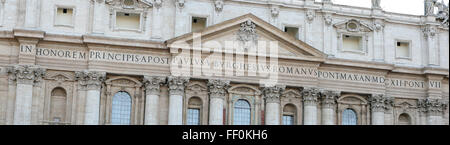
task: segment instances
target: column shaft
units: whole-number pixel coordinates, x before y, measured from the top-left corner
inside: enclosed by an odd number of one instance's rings
[[[169,100],[169,117],[168,124],[171,125],[182,125],[183,121],[182,117],[183,115],[183,96],[181,95],[170,95]]]
[[[209,121],[209,125],[223,125],[223,106],[224,100],[220,98],[211,98],[210,101],[210,106]]]
[[[14,116],[14,125],[29,125],[31,124],[31,120],[32,100],[32,94],[33,86],[30,84],[17,84],[16,94],[16,98]]]
[[[209,125],[223,125],[223,111],[224,101],[226,93],[227,88],[228,89],[230,81],[218,80],[210,79],[207,84],[208,86],[209,95],[210,99],[210,105],[209,103],[210,108],[209,113]]]
[[[152,77],[154,76],[144,76],[144,83],[146,90],[145,115],[145,119],[144,124],[147,125],[158,125],[159,123],[159,103],[160,85],[166,83],[166,77],[158,76]]]
[[[185,77],[181,77],[169,76],[167,80],[169,87],[169,113],[168,124],[171,125],[182,125],[183,123],[183,98],[185,93],[184,91],[185,87],[189,81],[189,78]]]
[[[280,104],[278,103],[268,103],[266,104],[265,119],[266,117],[265,124],[268,125],[280,125]]]
[[[85,113],[84,124],[87,125],[98,125],[99,123],[100,104],[100,91],[98,90],[88,90],[87,92]]]

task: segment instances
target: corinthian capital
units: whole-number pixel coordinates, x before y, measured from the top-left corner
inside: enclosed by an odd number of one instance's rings
[[[166,77],[162,76],[144,76],[143,82],[145,87],[146,93],[147,95],[151,94],[152,95],[159,95],[160,91],[160,85],[165,84],[166,82]]]
[[[186,86],[189,81],[189,77],[173,76],[169,76],[167,80],[169,87],[169,94],[172,95],[182,95],[184,94],[184,90]]]
[[[219,98],[224,99],[225,95],[226,95],[226,91],[230,85],[230,81],[220,80],[214,79],[210,79],[207,84],[209,91],[210,98]]]
[[[429,114],[431,116],[438,116],[442,115],[442,114],[446,109],[448,105],[448,102],[446,102],[441,99],[435,99],[427,98],[425,99],[420,99],[418,102],[418,106],[420,110],[424,112]]]
[[[39,82],[42,78],[46,72],[46,69],[40,67],[35,65],[12,65],[14,66],[10,66],[6,67],[6,71],[8,72],[10,81],[17,81],[17,83],[22,84],[29,84],[33,85],[35,83]]]
[[[330,108],[334,107],[336,103],[336,99],[340,96],[340,92],[327,90],[322,90],[320,93],[321,100],[322,106],[322,107],[326,108]]]
[[[78,82],[79,81],[80,86],[85,87],[89,90],[96,90],[100,89],[102,82],[105,80],[106,76],[106,72],[89,71],[85,70],[83,71],[79,71],[75,72],[75,78]]]
[[[279,103],[280,101],[280,97],[282,93],[285,89],[286,87],[283,85],[276,85],[278,86],[265,87],[263,90],[263,94],[265,98],[267,103]]]
[[[320,96],[320,91],[316,88],[304,88],[301,92],[302,98],[303,96],[303,101],[305,105],[317,105],[319,94]]]
[[[393,98],[389,97],[386,97],[382,94],[375,94],[377,95],[372,95],[369,99],[370,104],[371,106],[371,110],[374,112],[383,112],[389,110],[393,105]]]

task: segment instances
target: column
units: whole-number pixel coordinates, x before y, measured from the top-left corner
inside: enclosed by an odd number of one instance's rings
[[[224,2],[224,0],[213,0],[214,4],[214,9],[215,7],[213,17],[213,24],[217,24],[221,22],[222,22],[222,13]]]
[[[443,125],[445,124],[443,121],[442,117],[447,107],[447,105],[442,99],[438,99],[426,98],[428,99],[423,99],[419,100],[418,105],[419,108],[422,108],[426,115],[426,124],[429,125]]]
[[[162,37],[162,24],[163,20],[162,9],[161,9],[163,2],[163,0],[154,0],[153,4],[152,21],[153,22],[152,29],[152,38],[155,39],[161,39]]]
[[[167,83],[166,82],[166,77],[160,76],[144,76],[144,82],[146,94],[145,105],[145,120],[144,124],[147,125],[158,125],[159,123],[159,115],[158,117],[159,111],[159,105],[160,85]]]
[[[169,76],[167,82],[168,82],[169,90],[169,113],[168,124],[171,125],[182,125],[183,123],[183,100],[185,92],[185,87],[189,81],[189,78],[187,77],[173,76]]]
[[[79,72],[75,72],[75,76],[78,81],[79,81],[80,85],[86,88],[86,94],[84,110],[84,124],[87,125],[97,125],[99,124],[100,102],[100,95],[102,82],[105,80],[106,74],[105,72],[87,71],[83,71]]]
[[[340,97],[340,93],[338,92],[326,90],[327,91],[322,91],[320,95],[321,99],[322,113],[322,125],[336,125],[335,116],[336,100],[339,95]]]
[[[303,98],[304,114],[304,125],[317,125],[317,106],[319,94],[319,90],[315,88],[304,88],[301,92],[301,94]]]
[[[31,125],[32,113],[33,91],[33,87],[34,83],[42,78],[46,71],[47,70],[39,67],[40,66],[30,65],[16,65],[7,67],[7,71],[9,74],[9,78],[16,81],[16,94],[14,111],[13,120],[13,125]]]
[[[24,7],[25,11],[24,27],[30,28],[34,28],[38,27],[39,23],[39,16],[40,12],[41,0],[26,0],[25,3]]]
[[[437,30],[435,26],[431,25],[427,25],[422,28],[422,29],[424,36],[426,46],[426,50],[425,54],[429,54],[427,56],[428,59],[426,60],[428,61],[427,65],[439,65],[439,57],[437,44],[436,37]]]
[[[175,7],[175,15],[176,19],[175,24],[175,37],[177,37],[183,34],[187,33],[188,27],[186,26],[189,26],[187,22],[189,22],[189,16],[184,10],[184,6],[186,2],[183,0],[176,0]]]
[[[92,33],[102,34],[105,32],[105,28],[109,28],[107,27],[105,22],[108,17],[105,2],[104,0],[91,0],[91,1],[93,5],[93,12]]]
[[[373,31],[374,38],[373,47],[373,57],[374,61],[384,62],[385,60],[385,54],[384,52],[386,51],[384,45],[384,20],[380,19],[375,19],[374,22],[374,27],[375,31]]]
[[[207,84],[208,85],[210,100],[210,105],[209,103],[210,108],[209,113],[209,125],[223,125],[223,110],[224,102],[226,95],[226,91],[229,87],[230,81],[229,81],[210,79]]]
[[[372,121],[372,125],[385,125],[385,111],[386,111],[390,110],[393,104],[393,99],[385,96],[381,94],[376,94],[378,95],[372,95],[369,99],[369,100],[371,107],[371,111],[372,115],[371,117]]]
[[[273,86],[269,87],[265,87],[263,90],[264,100],[265,98],[266,103],[265,108],[266,106],[265,113],[265,124],[268,125],[280,125],[280,100],[281,93],[285,90],[285,86]]]

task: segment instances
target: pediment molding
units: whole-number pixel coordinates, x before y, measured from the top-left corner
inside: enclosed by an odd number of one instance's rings
[[[247,14],[233,19],[231,19],[223,22],[206,28],[203,30],[196,33],[201,33],[202,40],[207,37],[212,37],[217,36],[221,34],[221,32],[229,32],[232,28],[236,33],[235,35],[236,39],[234,40],[248,40],[243,42],[251,42],[250,40],[254,40],[254,38],[259,38],[263,35],[271,37],[270,39],[276,40],[283,45],[289,47],[288,49],[293,51],[298,55],[286,56],[279,56],[279,58],[284,58],[288,59],[297,58],[303,58],[300,60],[318,61],[322,62],[326,59],[326,54],[303,42],[289,35],[283,31],[252,14]],[[188,33],[172,39],[166,41],[167,46],[172,49],[173,48],[190,49],[192,50],[191,46],[194,38],[193,33]],[[171,49],[171,53],[178,53],[178,51],[172,51]],[[240,38],[249,38],[247,39],[238,39]],[[239,32],[246,32],[244,33],[238,33]]]
[[[339,32],[356,33],[366,33],[373,32],[374,30],[374,28],[368,24],[360,20],[356,19],[348,19],[337,23],[333,25],[337,30]]]
[[[115,8],[128,9],[146,9],[152,7],[154,5],[146,0],[106,0],[105,3]]]

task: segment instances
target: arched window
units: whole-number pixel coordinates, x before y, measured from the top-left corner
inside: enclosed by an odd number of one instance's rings
[[[286,105],[285,105],[283,109],[283,117],[282,119],[283,125],[293,125],[295,124],[296,112],[296,107],[294,105],[290,104]]]
[[[67,103],[66,91],[62,88],[58,87],[58,88],[53,89],[51,93],[50,104],[50,116],[49,121],[56,123],[65,122],[66,114],[66,101]]]
[[[400,115],[398,119],[399,125],[411,125],[411,119],[409,115],[405,113],[404,113]]]
[[[233,124],[236,125],[250,125],[251,119],[251,111],[250,104],[245,100],[241,100],[243,99],[236,101],[234,105],[234,119]]]
[[[201,111],[200,111],[202,106],[202,102],[200,98],[196,97],[193,97],[189,99],[187,113],[186,120],[187,118],[186,124],[189,125],[200,125],[201,123]]]
[[[111,124],[116,125],[128,125],[130,124],[131,116],[131,108],[132,104],[131,97],[128,93],[122,91],[117,93],[113,96],[112,104],[111,123]]]
[[[357,125],[357,116],[355,111],[351,109],[346,109],[343,111],[342,118],[342,125]]]

